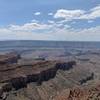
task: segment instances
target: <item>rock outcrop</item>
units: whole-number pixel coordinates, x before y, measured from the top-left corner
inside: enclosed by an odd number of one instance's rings
[[[12,53],[8,53],[4,55],[0,55],[0,65],[3,64],[8,64],[17,63],[19,61],[17,60],[21,58],[20,55],[15,52],[10,52]]]
[[[75,87],[72,89],[68,89],[64,90],[56,96],[53,100],[100,100],[100,85],[94,85],[96,86],[93,86],[90,88],[83,87],[85,88],[81,87]]]

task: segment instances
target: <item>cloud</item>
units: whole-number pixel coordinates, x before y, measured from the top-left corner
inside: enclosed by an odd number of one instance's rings
[[[48,13],[49,16],[52,16],[54,14],[52,13]]]
[[[85,11],[81,10],[71,10],[59,9],[54,16],[54,18],[63,18],[67,20],[70,20],[77,19],[85,13]]]
[[[95,21],[91,20],[88,20],[88,23],[93,23]]]
[[[44,24],[40,23],[32,22],[31,23],[27,23],[23,25],[10,25],[9,28],[10,30],[21,31],[27,31],[40,30],[47,29],[51,27],[51,25]]]
[[[34,15],[37,15],[35,16],[42,14],[39,12],[35,12]]]
[[[99,5],[91,9],[90,10],[90,11],[85,14],[79,18],[82,19],[93,19],[100,18],[100,5]]]
[[[83,29],[72,29],[74,28],[61,29],[57,28],[59,29],[56,29],[54,33],[52,33],[56,38],[56,39],[60,40],[71,41],[100,41],[99,37],[100,39],[100,26],[96,26],[96,27],[87,28]]]
[[[79,9],[73,10],[62,9],[56,10],[58,11],[54,14],[54,18],[62,18],[66,20],[64,21],[71,21],[75,19],[81,19],[82,21],[82,19],[86,20],[97,19],[95,18],[100,18],[100,5],[97,6],[87,11]]]
[[[30,22],[38,23],[39,21],[34,19]]]
[[[48,23],[52,24],[56,23],[52,20],[48,20]]]
[[[11,32],[8,28],[7,31],[5,31],[1,29],[0,28],[0,33],[2,32],[4,34],[0,34],[0,35],[0,40],[48,40],[51,36],[50,34],[38,34],[34,32],[30,32],[20,31],[15,31],[11,30]],[[54,36],[52,36],[52,37],[53,37]]]
[[[17,25],[13,24],[9,25],[6,27],[1,27],[0,30],[0,40],[5,40],[9,39],[18,40],[58,40],[75,41],[100,41],[100,25],[98,26],[88,28],[80,29],[76,29],[69,25],[63,22],[70,21],[72,21],[74,25],[75,21],[76,23],[75,19],[82,20],[87,20],[88,24],[89,23],[93,22],[95,18],[99,18],[100,17],[99,13],[100,11],[100,7],[99,5],[87,11],[78,9],[74,10],[59,9],[54,15],[54,19],[55,17],[57,20],[53,19],[51,20],[47,20],[47,22],[41,22],[37,20],[32,20],[32,21],[28,23],[24,23],[23,25]],[[39,15],[40,12],[36,12],[39,13],[34,15]],[[59,18],[62,20],[58,20]]]
[[[31,23],[27,23],[21,26],[17,25],[11,25],[7,27],[3,28],[0,28],[0,40],[9,40],[7,39],[14,40],[59,40],[74,41],[100,41],[100,26],[93,27],[89,28],[79,29],[75,29],[67,25],[63,25],[65,26],[63,28],[59,27],[64,24],[54,24],[56,23],[49,24]],[[39,31],[37,32],[31,30],[41,30],[39,29],[45,30],[45,31],[46,32]],[[46,30],[49,29],[48,30],[47,32]]]

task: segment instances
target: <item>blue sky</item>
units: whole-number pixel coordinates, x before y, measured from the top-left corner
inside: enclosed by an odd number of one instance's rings
[[[100,0],[0,0],[0,40],[55,40],[76,41],[100,41]]]

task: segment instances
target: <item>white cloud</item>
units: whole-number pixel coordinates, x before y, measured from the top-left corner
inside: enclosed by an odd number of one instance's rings
[[[52,24],[56,23],[52,20],[48,20],[48,23]]]
[[[100,26],[97,26],[89,28],[79,29],[75,29],[68,25],[62,22],[68,21],[72,21],[74,25],[75,22],[74,19],[85,19],[90,23],[94,21],[93,19],[98,18],[100,17],[99,13],[100,11],[100,6],[96,6],[88,11],[80,10],[79,9],[73,10],[68,10],[62,9],[58,10],[54,16],[56,18],[62,18],[64,19],[59,21],[55,20],[48,20],[47,23],[43,23],[36,20],[32,20],[30,23],[26,23],[22,25],[16,25],[12,24],[6,27],[2,28],[0,28],[0,41],[1,39],[5,40],[7,39],[11,39],[29,40],[27,39],[34,40],[58,40],[79,41],[100,41]],[[36,12],[38,13],[34,15],[39,15],[39,12]]]
[[[10,25],[9,28],[10,30],[21,31],[29,31],[38,30],[47,29],[51,27],[51,25],[44,24],[32,22],[31,23],[27,23],[23,25]]]
[[[100,5],[95,7],[91,9],[90,10],[88,14],[88,12],[79,18],[82,19],[93,19],[100,18]]]
[[[60,40],[73,41],[100,41],[100,26],[98,26],[96,27],[89,28],[83,29],[79,29],[81,30],[69,28],[70,29],[56,29],[54,33],[53,34],[56,38],[56,39]]]
[[[38,34],[34,32],[30,32],[18,31],[10,31],[9,33],[9,30],[5,31],[4,32],[1,28],[0,31],[0,40],[47,40],[53,35],[47,34]],[[2,31],[3,34],[1,34]]]
[[[75,41],[100,41],[100,26],[92,27],[93,28],[78,29],[74,29],[67,25],[66,25],[62,28],[59,27],[55,24],[50,24],[50,26],[46,24],[45,26],[45,24],[41,24],[37,25],[36,23],[36,25],[32,23],[28,24],[30,23],[27,23],[21,26],[17,25],[11,25],[5,28],[0,28],[0,40],[3,40],[1,39],[6,40],[11,39],[15,40],[13,39],[18,40],[29,40],[27,39],[32,40],[60,40]],[[34,27],[34,30],[44,29],[46,31],[48,28],[48,31],[46,32],[40,32],[42,31],[36,32],[31,30],[33,30]]]
[[[42,14],[39,12],[35,12],[34,15],[37,15],[35,16]]]
[[[40,21],[34,19],[30,22],[37,23]]]
[[[88,20],[88,23],[93,23],[95,21],[91,20]]]
[[[79,9],[73,10],[61,9],[57,10],[56,14],[55,12],[54,18],[61,18],[66,19],[63,21],[71,21],[75,19],[85,19],[89,20],[93,19],[100,18],[100,5],[97,6],[87,11]]]
[[[61,9],[59,10],[58,10],[54,16],[54,18],[63,18],[67,20],[71,20],[76,19],[83,15],[85,12],[86,11],[80,10],[69,10]]]
[[[52,16],[54,14],[52,13],[48,13],[48,15]]]

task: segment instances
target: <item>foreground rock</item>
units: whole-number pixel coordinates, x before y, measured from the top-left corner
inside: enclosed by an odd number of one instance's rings
[[[72,89],[67,89],[58,94],[53,100],[100,100],[100,85],[96,85],[90,88],[76,87],[75,89],[75,87]]]

